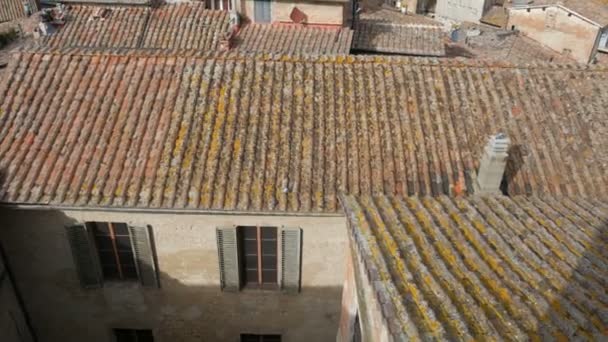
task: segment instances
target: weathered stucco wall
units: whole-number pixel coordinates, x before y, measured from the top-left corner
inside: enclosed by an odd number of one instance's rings
[[[0,341],[5,342],[28,342],[33,340],[26,323],[25,316],[18,302],[14,287],[12,286],[6,266],[1,254],[0,255]]]
[[[510,9],[506,28],[519,30],[531,38],[548,47],[560,53],[564,53],[579,62],[588,63],[594,51],[596,40],[598,36],[600,28],[581,18],[575,15],[569,15],[569,12],[557,7],[548,7],[544,8],[532,8],[528,11],[527,9]]]
[[[0,233],[15,273],[16,280],[22,291],[36,331],[42,341],[111,341],[111,328],[153,328],[156,341],[238,341],[240,333],[278,333],[283,335],[283,341],[324,341],[335,340],[340,312],[341,292],[345,273],[346,223],[343,217],[296,217],[133,213],[92,211],[42,211],[1,209],[0,214],[5,224]],[[302,292],[296,295],[289,295],[274,291],[245,290],[239,293],[224,293],[220,289],[215,227],[233,225],[300,226],[303,230],[302,273]],[[138,285],[130,283],[104,284],[104,288],[95,290],[81,289],[64,229],[66,225],[86,221],[126,222],[134,225],[151,224],[157,252],[161,289],[143,289]]]
[[[488,7],[492,3],[488,0],[437,0],[435,8],[435,12],[437,16],[457,21],[464,21],[477,22],[484,15],[484,8]]]
[[[339,2],[314,2],[293,0],[295,1],[271,1],[271,14],[272,22],[286,22],[291,23],[290,15],[294,7],[296,7],[307,15],[307,24],[334,25],[343,26],[347,17],[349,16],[348,4]],[[254,11],[254,0],[242,0],[242,12],[250,21],[255,22]]]
[[[363,258],[355,244],[351,235],[350,242],[351,246],[347,252],[349,259],[346,265],[346,276],[343,294],[342,311],[340,322],[340,327],[337,342],[348,342],[352,341],[355,327],[355,318],[358,313],[361,330],[362,341],[367,341],[380,342],[391,341],[390,332],[388,324],[382,313],[382,307],[377,295],[372,284],[369,271],[365,266]],[[366,256],[371,259],[372,256]]]

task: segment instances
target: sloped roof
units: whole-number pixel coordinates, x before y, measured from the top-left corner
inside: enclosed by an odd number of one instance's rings
[[[367,279],[375,292],[385,321],[395,339],[400,341],[432,339],[456,341],[481,340],[605,340],[608,321],[608,253],[608,202],[581,199],[524,197],[468,198],[402,198],[386,196],[345,196],[342,201],[346,210],[353,249],[365,266]]]
[[[608,191],[606,114],[608,70],[595,67],[536,65],[515,68],[511,65],[425,59],[339,56],[329,57],[257,56],[234,54],[192,57],[138,52],[114,53],[76,50],[72,53],[46,53],[24,52],[16,55],[0,88],[0,169],[4,174],[4,184],[0,189],[1,202],[151,208],[178,208],[297,212],[337,212],[337,193],[366,194],[457,195],[470,192],[482,149],[490,135],[506,131],[513,143],[506,177],[510,194],[543,193],[605,197]]]
[[[528,4],[528,6],[555,5],[560,5],[585,17],[593,21],[602,26],[608,25],[608,0],[535,0]],[[513,6],[516,7],[523,7],[521,6]]]
[[[221,35],[227,33],[229,29],[229,17],[226,11],[205,9],[205,4],[201,2],[192,3],[167,4],[157,8],[113,6],[73,6],[69,11],[69,16],[66,25],[56,33],[44,39],[43,45],[54,48],[71,48],[75,47],[98,48],[129,48],[170,50],[174,51],[195,50],[211,51],[217,49]],[[94,19],[93,15],[102,10],[108,10],[106,17]]]
[[[106,48],[135,48],[139,46],[145,31],[146,22],[149,20],[150,8],[145,7],[93,6],[71,6],[67,14],[66,24],[55,33],[44,38],[44,45],[51,47],[83,47]],[[94,18],[95,14],[104,10],[108,13],[102,18]]]
[[[352,29],[342,28],[302,27],[302,26],[279,24],[280,25],[252,24],[248,24],[240,29],[235,39],[235,49],[242,51],[246,51],[270,53],[313,54],[327,55],[330,54],[349,54],[352,41]]]
[[[169,4],[158,7],[151,12],[151,16],[145,32],[141,47],[143,48],[162,49],[185,50],[195,49],[204,50],[214,50],[218,48],[220,38],[224,34],[228,32],[230,26],[229,21],[229,15],[227,11],[205,9],[205,2],[194,2],[192,3],[185,3]]]
[[[353,50],[364,52],[375,52],[427,56],[445,56],[444,36],[440,23],[429,18],[420,15],[404,14],[394,9],[389,9],[384,5],[379,8],[363,10],[355,20],[353,44]]]
[[[24,5],[24,0],[0,0],[0,22],[12,21],[13,20],[27,16],[26,15]],[[38,10],[38,6],[35,0],[25,0],[30,6],[32,13],[37,12]]]
[[[425,56],[445,56],[444,35],[440,27],[435,26],[413,25],[408,25],[389,23],[371,20],[361,19],[356,22],[354,30],[353,50],[360,51],[390,53]]]

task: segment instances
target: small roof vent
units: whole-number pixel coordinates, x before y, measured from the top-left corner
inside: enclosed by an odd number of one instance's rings
[[[500,186],[507,165],[508,153],[511,141],[505,133],[500,133],[491,137],[486,145],[480,162],[480,166],[477,175],[475,186],[476,193],[481,194],[500,194]]]

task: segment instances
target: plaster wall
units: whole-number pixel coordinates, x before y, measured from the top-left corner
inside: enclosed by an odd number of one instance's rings
[[[519,30],[531,38],[548,47],[555,51],[569,56],[578,62],[583,63],[588,63],[594,54],[596,41],[600,32],[600,28],[585,20],[564,10],[559,7],[547,7],[543,8],[520,9],[510,8],[508,17],[507,28]]]
[[[491,5],[491,1],[487,0],[437,0],[435,8],[435,14],[440,17],[447,18],[456,21],[461,21],[478,22],[483,15],[485,10]]]
[[[300,1],[297,0],[293,1],[271,1],[271,19],[273,23],[278,22],[286,22],[291,23],[290,14],[295,6],[301,11],[307,15],[307,24],[326,25],[334,25],[343,26],[350,15],[347,3],[339,2],[318,2]],[[242,14],[255,23],[254,10],[254,0],[243,0],[242,5]]]
[[[345,272],[346,228],[345,217],[257,216],[112,212],[106,211],[55,211],[1,209],[0,214],[4,224],[0,230],[0,234],[36,331],[40,341],[69,341],[112,342],[112,328],[152,328],[156,341],[238,341],[241,333],[270,334],[281,334],[284,341],[326,341],[335,340],[339,322],[341,295]],[[301,227],[303,231],[302,270],[302,291],[295,295],[284,294],[278,291],[244,290],[238,293],[221,292],[219,284],[219,271],[215,227],[229,225],[260,225]],[[64,227],[75,223],[87,221],[125,222],[135,225],[151,225],[153,233],[160,277],[161,289],[143,288],[135,283],[105,283],[102,289],[84,289],[80,286]]]

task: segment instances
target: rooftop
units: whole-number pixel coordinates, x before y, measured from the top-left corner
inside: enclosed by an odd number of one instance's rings
[[[230,21],[228,12],[219,10],[207,10],[203,2],[190,3],[168,4],[156,8],[115,6],[72,6],[66,25],[55,34],[45,38],[41,45],[48,49],[93,48],[155,49],[177,52],[206,52],[220,50],[220,39],[230,32]],[[344,28],[329,28],[293,25],[266,25],[244,24],[232,39],[232,48],[241,51],[248,51],[272,53],[332,54],[349,54],[352,38],[352,30]]]
[[[169,208],[297,212],[338,212],[337,194],[456,195],[470,193],[482,149],[490,135],[505,131],[513,141],[505,180],[509,194],[545,194],[605,197],[608,192],[608,136],[605,111],[608,70],[592,66],[538,64],[517,67],[507,64],[396,57],[306,57],[228,54],[189,57],[133,51],[109,53],[75,49],[70,53],[20,52],[9,65],[6,78],[0,86],[0,167],[6,183],[0,190],[1,202],[99,207]]]
[[[243,51],[270,53],[307,54],[329,55],[344,54],[349,54],[352,41],[353,31],[347,28],[343,28],[304,26],[284,24],[276,24],[272,25],[262,24],[245,24],[238,32],[235,38],[234,45],[236,50]]]
[[[471,340],[604,340],[608,318],[606,288],[608,284],[608,203],[592,199],[540,197],[451,198],[444,196],[433,198],[406,198],[387,196],[345,196],[342,200],[346,210],[353,249],[365,267],[364,283],[368,282],[377,298],[371,300],[380,303],[383,317],[395,340],[419,340],[430,339],[460,341]]]
[[[31,13],[38,12],[38,6],[36,0],[0,0],[0,23],[10,21],[27,16],[25,10],[24,3],[27,3],[30,7]]]
[[[602,27],[608,25],[608,0],[535,0],[528,4],[528,6],[555,5],[560,5],[585,17],[597,23]]]
[[[374,5],[369,3],[363,3],[364,8],[355,20],[353,44],[353,50],[360,52],[373,52],[428,56],[445,56],[444,40],[445,36],[441,28],[441,24],[429,18],[419,15],[404,14],[394,9],[383,6]]]
[[[222,35],[229,31],[229,17],[226,11],[205,9],[205,3],[193,3],[168,4],[152,9],[145,7],[104,6],[71,6],[67,23],[57,33],[45,38],[43,45],[54,48],[71,48],[76,47],[99,48],[127,48],[158,49],[178,51],[196,49],[206,51],[217,49]]]

